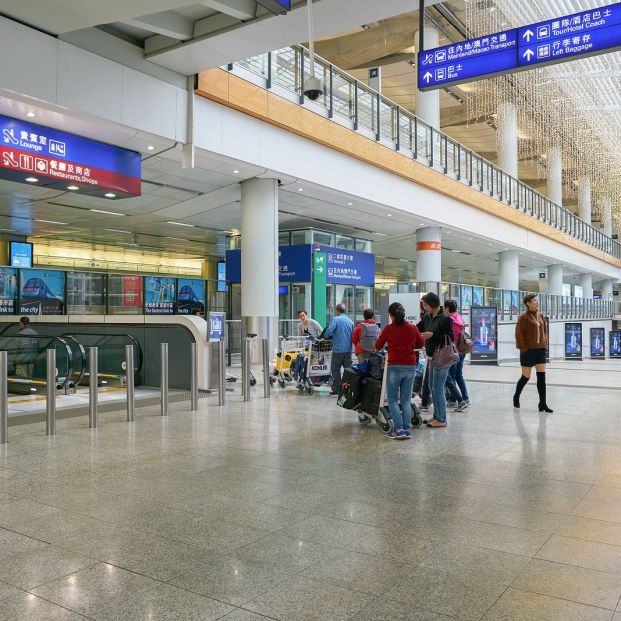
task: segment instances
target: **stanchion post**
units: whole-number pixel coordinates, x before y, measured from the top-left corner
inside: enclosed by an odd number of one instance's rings
[[[247,336],[243,345],[243,352],[244,354],[242,364],[243,401],[246,402],[250,401],[250,369],[251,349],[252,339]]]
[[[220,339],[218,343],[218,355],[219,377],[218,389],[219,397],[219,406],[224,406],[225,404],[226,379],[225,360],[225,344],[224,339]]]
[[[191,344],[191,410],[194,411],[198,410],[198,370],[197,349],[197,345],[195,342]]]
[[[6,351],[1,351],[0,354],[0,444],[6,444],[8,441],[8,384],[7,380],[8,368],[8,356]]]
[[[135,422],[135,389],[134,366],[134,345],[125,345],[125,351],[126,375],[126,383],[127,391],[126,395],[127,403],[127,422]]]
[[[90,347],[89,350],[89,428],[98,428],[98,347]]]
[[[269,368],[270,366],[269,343],[269,339],[262,339],[262,348],[263,370],[264,394],[264,398],[270,398],[270,390],[271,386],[270,381],[270,372]]]
[[[47,349],[46,356],[47,367],[46,372],[46,435],[56,435],[56,349]]]
[[[161,416],[168,416],[169,412],[169,368],[168,347],[168,343],[161,343],[161,366],[160,389],[161,411]]]

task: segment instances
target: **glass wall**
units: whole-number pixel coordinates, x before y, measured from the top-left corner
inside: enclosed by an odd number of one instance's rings
[[[106,275],[101,273],[79,272],[68,272],[66,284],[67,288],[67,314],[103,314],[106,312],[105,301],[105,285]]]

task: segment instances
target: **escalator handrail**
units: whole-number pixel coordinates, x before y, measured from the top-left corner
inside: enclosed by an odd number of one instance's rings
[[[81,354],[82,362],[79,370],[79,374],[77,378],[74,383],[78,385],[84,376],[86,372],[86,351],[83,345],[75,338],[71,335],[65,334],[58,337],[60,338],[69,340],[74,342]],[[78,370],[72,368],[73,376]]]

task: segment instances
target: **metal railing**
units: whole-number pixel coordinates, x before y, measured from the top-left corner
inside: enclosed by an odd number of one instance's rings
[[[411,113],[323,59],[316,57],[315,73],[324,83],[324,95],[314,102],[306,102],[303,92],[303,82],[309,75],[309,51],[301,46],[293,46],[250,58],[228,65],[229,71],[275,91],[300,104],[307,104],[319,113],[374,140],[382,143],[491,197],[557,229],[615,258],[621,258],[621,245],[565,208],[555,203],[526,184],[509,175],[495,165],[421,120]]]

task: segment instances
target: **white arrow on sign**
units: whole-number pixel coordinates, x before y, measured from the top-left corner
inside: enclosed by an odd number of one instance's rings
[[[433,77],[431,73],[429,72],[427,72],[423,77],[424,80],[428,83],[429,83],[430,79]]]
[[[526,42],[530,42],[533,36],[534,37],[535,36],[534,32],[529,29],[523,34],[523,38],[524,38],[528,41]]]
[[[523,57],[528,61],[530,61],[535,54],[531,49],[528,49],[524,52]]]
[[[323,273],[324,269],[323,267],[319,266],[316,271],[320,273]]]

